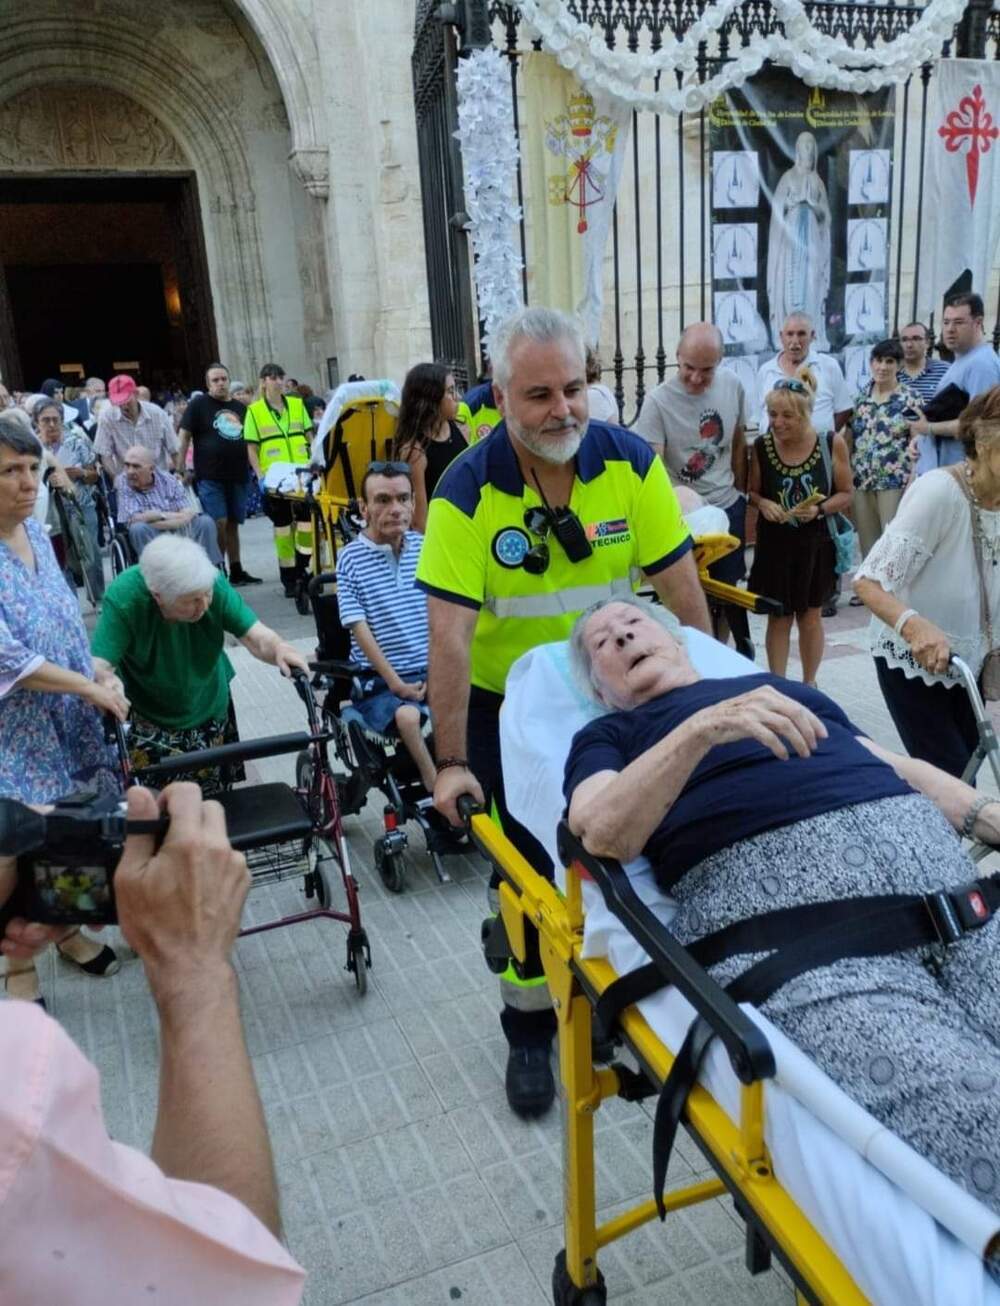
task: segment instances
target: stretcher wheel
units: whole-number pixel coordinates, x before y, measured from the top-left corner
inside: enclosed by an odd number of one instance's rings
[[[597,1283],[592,1286],[581,1288],[575,1285],[568,1274],[565,1250],[561,1250],[556,1257],[552,1280],[554,1306],[606,1306],[607,1298],[607,1289],[603,1276],[597,1270]]]
[[[353,973],[356,986],[359,996],[364,996],[367,990],[368,976],[367,972],[370,965],[370,953],[366,938],[363,933],[357,935],[349,934],[347,945],[347,969]]]
[[[402,853],[386,846],[385,840],[381,838],[375,841],[374,848],[374,858],[376,868],[387,890],[393,893],[401,893],[405,886],[405,870]]]

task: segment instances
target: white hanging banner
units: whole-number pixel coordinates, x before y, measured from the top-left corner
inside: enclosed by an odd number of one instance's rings
[[[548,54],[532,52],[524,56],[522,82],[526,104],[524,124],[529,203],[532,220],[531,301],[577,313],[591,343],[598,342],[603,299],[603,259],[631,124],[631,110],[601,94],[591,95]]]
[[[941,60],[937,66],[927,128],[928,180],[924,195],[933,197],[934,228],[930,244],[929,275],[921,281],[921,314],[928,315],[933,310],[939,318],[941,298],[963,273],[971,273],[972,289],[985,296],[1000,236],[1000,64],[988,60]]]

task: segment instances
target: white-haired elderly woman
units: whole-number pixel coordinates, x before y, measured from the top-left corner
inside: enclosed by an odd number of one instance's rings
[[[661,885],[679,904],[669,929],[685,944],[734,923],[783,908],[885,894],[917,894],[970,882],[976,873],[954,832],[1000,844],[1000,803],[929,764],[890,752],[863,736],[834,702],[819,690],[769,674],[727,679],[700,679],[683,647],[639,602],[612,601],[596,605],[579,618],[573,641],[578,669],[608,713],[585,726],[574,738],[563,782],[571,827],[592,853],[628,861],[644,851]],[[933,974],[918,949],[833,962],[800,975],[762,1002],[765,1013],[868,1111],[987,1205],[1000,1212],[1000,1114],[993,1107],[1000,1075],[1000,914],[947,952]],[[712,972],[727,984],[757,959],[744,956],[723,961]]]
[[[0,412],[0,796],[42,804],[83,790],[115,791],[119,783],[105,744],[100,712],[110,712],[124,720],[129,708],[120,683],[110,668],[94,669],[77,600],[67,586],[44,526],[34,516],[43,457],[41,445],[21,413],[13,409]],[[107,975],[118,969],[114,952],[76,932],[61,943],[60,952],[92,974]],[[8,996],[39,1000],[38,979],[32,964],[8,965],[4,983]]]
[[[125,570],[109,587],[91,645],[96,665],[119,673],[132,704],[129,744],[132,767],[150,765],[170,756],[236,741],[238,734],[228,686],[235,672],[224,650],[225,634],[233,634],[256,658],[276,666],[287,677],[295,667],[308,671],[307,661],[296,649],[260,621],[196,542],[173,534],[156,539],[144,548],[138,565]],[[216,792],[224,783],[218,767],[174,779],[194,779],[206,793]],[[240,768],[229,768],[228,780],[242,778]]]

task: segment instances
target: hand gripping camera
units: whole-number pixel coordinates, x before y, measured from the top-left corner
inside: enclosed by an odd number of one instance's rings
[[[17,856],[17,882],[9,901],[0,907],[0,932],[13,915],[48,924],[111,924],[117,921],[114,893],[114,875],[127,834],[147,833],[163,837],[168,820],[128,821],[119,799],[87,793],[59,801],[44,815],[12,799],[0,799],[0,855]]]

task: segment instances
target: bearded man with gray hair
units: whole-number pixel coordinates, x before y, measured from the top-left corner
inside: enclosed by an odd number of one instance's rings
[[[458,456],[442,476],[431,502],[416,583],[427,592],[430,632],[429,689],[438,771],[433,800],[438,810],[457,826],[456,802],[463,793],[493,804],[505,832],[539,871],[548,868],[548,857],[530,834],[511,819],[504,802],[499,741],[499,718],[508,670],[519,655],[538,644],[567,638],[578,613],[596,599],[631,593],[644,576],[683,623],[710,631],[707,607],[697,577],[690,536],[663,464],[644,440],[616,426],[588,420],[585,343],[577,322],[560,312],[538,307],[519,310],[491,342],[494,397],[503,419],[487,438]],[[509,1104],[516,1113],[528,1117],[548,1110],[555,1093],[548,1052],[556,1027],[543,977],[508,966],[500,981],[504,1006],[501,1023],[510,1045],[506,1084]],[[496,884],[491,887],[491,905],[495,911]]]

